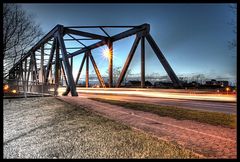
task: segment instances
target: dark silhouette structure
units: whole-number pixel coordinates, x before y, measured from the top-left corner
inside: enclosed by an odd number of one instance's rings
[[[108,66],[109,78],[108,87],[113,87],[113,43],[117,41],[133,35],[137,35],[126,60],[117,82],[116,87],[120,87],[134,54],[139,43],[141,40],[141,87],[145,87],[145,39],[147,40],[163,66],[175,87],[180,87],[182,86],[178,78],[149,32],[150,28],[150,24],[143,24],[139,26],[73,26],[65,27],[62,25],[57,25],[24,55],[9,71],[9,78],[16,78],[24,80],[28,82],[30,80],[36,84],[42,83],[47,84],[50,76],[50,82],[53,82],[51,78],[54,78],[55,87],[57,90],[59,83],[60,75],[63,75],[67,84],[67,91],[63,94],[67,95],[70,91],[72,96],[77,96],[76,87],[85,61],[86,63],[86,87],[89,87],[89,58],[92,63],[101,87],[106,87],[103,79],[98,69],[91,51],[92,50],[104,45],[107,45],[109,49],[109,68]],[[64,35],[68,35],[72,38],[71,40],[78,42],[83,47],[71,53],[68,53],[65,44],[66,39],[64,39]],[[74,56],[80,55],[80,53],[84,55],[81,63],[79,69],[76,80],[74,80],[72,73],[72,65]],[[111,36],[106,32],[105,28],[130,28],[118,34]],[[78,30],[82,28],[97,28],[102,30],[105,35],[101,35]],[[99,40],[98,42],[87,46],[80,41],[86,39]],[[50,52],[48,55],[47,64],[44,64],[46,54],[45,44],[51,45]],[[40,65],[38,66],[36,62],[36,51],[40,51]],[[75,35],[87,38],[78,39],[73,36]],[[52,76],[53,64],[55,68],[54,71],[55,77]]]

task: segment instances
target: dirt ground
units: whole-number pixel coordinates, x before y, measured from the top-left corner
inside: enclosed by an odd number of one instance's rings
[[[57,99],[52,97],[39,98],[17,99],[4,99],[3,107],[4,119],[3,127],[4,135],[3,152],[4,158],[89,158],[197,158],[197,156],[192,152],[178,145],[163,141],[149,135],[138,130],[135,130],[127,126],[95,114],[81,107],[72,106]]]

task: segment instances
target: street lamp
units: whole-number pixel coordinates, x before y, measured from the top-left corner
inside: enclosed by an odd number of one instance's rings
[[[108,48],[104,48],[102,52],[102,56],[103,58],[108,60],[110,57],[110,50]]]
[[[228,91],[231,89],[228,87],[226,87],[227,94],[228,96]]]

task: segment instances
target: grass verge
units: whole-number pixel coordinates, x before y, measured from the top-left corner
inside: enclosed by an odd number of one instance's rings
[[[130,109],[137,110],[154,113],[154,114],[158,114],[160,116],[164,116],[169,117],[180,120],[191,120],[195,121],[209,124],[213,125],[226,127],[231,128],[236,128],[236,115],[234,114],[229,114],[218,112],[209,112],[205,111],[193,110],[181,108],[170,106],[165,106],[149,104],[140,103],[132,102],[121,101],[104,99],[100,98],[89,98],[93,100],[107,103],[124,107]]]
[[[172,158],[199,158],[191,151],[173,143],[163,141],[137,130],[136,131],[129,127],[86,110],[84,107],[74,106],[59,100],[52,97],[43,98],[37,97],[39,98],[32,98],[4,101],[4,158],[58,158],[62,159],[89,158]]]

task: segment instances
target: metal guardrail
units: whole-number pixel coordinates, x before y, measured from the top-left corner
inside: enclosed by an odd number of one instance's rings
[[[3,88],[4,96],[5,98],[10,97],[23,97],[28,98],[26,97],[40,96],[44,97],[45,96],[54,96],[58,95],[57,88],[55,91],[56,84],[43,83],[39,82],[25,81],[13,79],[4,79],[3,84]]]

